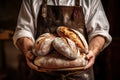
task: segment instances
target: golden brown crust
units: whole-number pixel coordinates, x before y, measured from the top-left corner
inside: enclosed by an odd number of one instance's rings
[[[59,28],[58,26],[57,33],[61,36],[68,37],[70,39],[75,42],[77,46],[84,50],[85,48],[85,47],[83,43],[76,33],[71,29],[64,26],[60,26]]]

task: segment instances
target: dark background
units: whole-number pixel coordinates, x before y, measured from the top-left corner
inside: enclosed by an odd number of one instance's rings
[[[119,0],[102,0],[103,6],[105,10],[106,14],[110,24],[110,33],[113,39],[111,44],[102,52],[101,53],[97,58],[94,66],[95,74],[95,80],[118,80],[120,75],[120,39],[120,24],[119,20],[120,18],[120,11],[119,6],[120,8]],[[20,52],[17,50],[16,49],[13,44],[11,39],[12,37],[12,33],[10,36],[10,39],[4,39],[0,40],[0,80],[19,80],[25,80],[25,77],[29,71],[26,69],[28,69],[25,64],[24,61],[23,57],[22,57]],[[17,18],[21,3],[22,0],[0,0],[0,34],[2,34],[5,30],[9,30],[14,32],[16,26]]]

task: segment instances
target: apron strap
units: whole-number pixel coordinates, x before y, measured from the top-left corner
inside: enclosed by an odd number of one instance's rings
[[[80,6],[79,3],[80,5],[80,0],[75,0],[75,6]]]
[[[43,0],[43,4],[44,2],[46,5],[47,1],[48,0]]]
[[[47,16],[47,0],[43,0],[42,5],[42,14],[43,18],[46,18]]]

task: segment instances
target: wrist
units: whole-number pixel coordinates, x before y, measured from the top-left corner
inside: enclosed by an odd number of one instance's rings
[[[25,53],[31,49],[33,45],[33,43],[31,39],[27,37],[22,37],[18,39],[16,43],[16,44],[21,52]]]
[[[93,49],[95,50],[91,49],[90,48],[89,53],[91,53],[95,56],[99,55],[99,50],[97,49]]]

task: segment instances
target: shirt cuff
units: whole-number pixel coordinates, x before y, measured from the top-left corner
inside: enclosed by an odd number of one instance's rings
[[[113,38],[109,35],[111,34],[109,34],[105,31],[100,32],[102,31],[97,31],[95,32],[93,33],[95,34],[88,35],[88,42],[90,42],[90,40],[94,38],[94,37],[99,35],[104,37],[105,39],[105,43],[102,50],[100,51],[102,51],[111,43],[112,39]]]
[[[31,33],[31,32],[20,30],[22,31],[18,31],[14,34],[13,38],[13,42],[16,48],[18,49],[17,45],[16,44],[16,43],[19,38],[26,37],[30,38],[34,43],[35,41],[35,40],[32,34]]]

